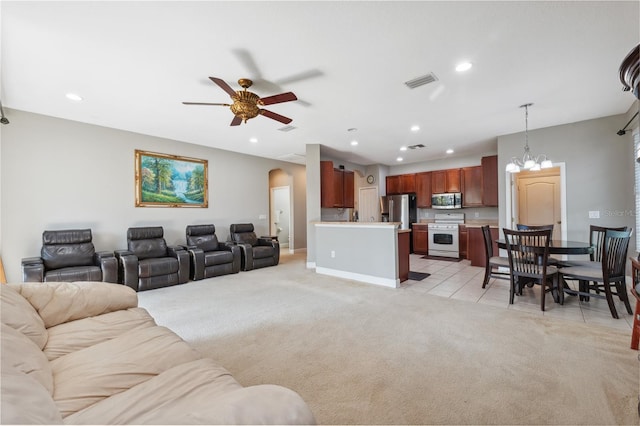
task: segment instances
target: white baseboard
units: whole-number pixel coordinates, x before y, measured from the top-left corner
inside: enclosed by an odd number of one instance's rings
[[[400,285],[400,279],[389,279],[357,273],[349,272],[338,270],[322,267],[316,267],[316,273],[342,278],[358,281],[366,283],[371,284],[394,288],[398,288]]]

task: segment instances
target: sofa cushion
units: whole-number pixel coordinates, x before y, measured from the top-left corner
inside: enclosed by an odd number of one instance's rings
[[[20,293],[36,310],[47,328],[66,322],[137,306],[137,293],[129,287],[118,284],[99,282],[76,282],[72,283],[64,282],[59,283],[53,282],[44,284],[40,283],[23,283],[16,286]]]
[[[175,366],[201,358],[201,356],[177,335],[165,327],[156,326],[133,330],[117,337],[55,359],[50,362],[54,378],[54,398],[59,408],[63,418],[98,402],[142,383]]]
[[[36,380],[53,396],[53,380],[52,371],[47,358],[39,347],[31,340],[21,332],[5,324],[1,324],[0,333],[0,346],[1,350],[0,355],[2,369],[9,368],[13,368],[26,374],[32,377]]]
[[[146,278],[158,276],[163,276],[177,273],[179,269],[179,264],[178,259],[171,257],[163,257],[159,258],[140,259],[138,266],[138,274],[139,278]]]
[[[52,397],[46,389],[32,377],[16,369],[2,366],[0,381],[0,392],[2,396],[0,406],[0,424],[63,424],[61,415]]]
[[[0,285],[0,311],[2,323],[7,325],[21,332],[33,341],[40,349],[44,348],[48,338],[48,334],[44,322],[36,310],[19,292],[20,284],[7,284],[5,285]]]
[[[205,259],[205,267],[230,263],[233,262],[233,253],[230,251],[226,251],[218,250],[220,251],[206,252],[204,253]]]
[[[254,246],[253,249],[253,258],[255,259],[259,259],[263,258],[272,257],[274,256],[274,248],[271,246]]]
[[[125,310],[120,310],[101,315],[68,322],[47,329],[49,338],[43,352],[50,361],[62,356],[117,337],[130,330],[154,326],[156,325],[155,321],[144,308],[132,308]]]

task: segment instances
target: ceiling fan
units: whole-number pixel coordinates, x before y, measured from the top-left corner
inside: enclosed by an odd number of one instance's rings
[[[287,124],[291,123],[292,119],[270,111],[260,108],[261,106],[298,100],[296,96],[293,92],[288,92],[262,98],[256,94],[247,90],[253,84],[252,80],[244,78],[238,80],[238,84],[245,90],[235,91],[222,79],[213,77],[208,78],[229,94],[234,104],[218,103],[181,102],[186,105],[207,105],[228,106],[235,116],[230,125],[236,126],[258,115],[262,115],[280,122]]]

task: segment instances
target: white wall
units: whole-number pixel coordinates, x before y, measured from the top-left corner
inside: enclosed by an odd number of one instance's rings
[[[564,162],[566,166],[567,236],[568,240],[589,241],[589,225],[635,227],[635,211],[633,146],[630,132],[624,136],[619,136],[615,133],[628,122],[627,114],[618,115],[529,131],[529,144],[532,154],[537,155],[544,153],[554,162]],[[524,132],[498,137],[499,175],[499,213],[500,227],[504,227],[506,223],[505,212],[506,186],[505,167],[512,156],[522,156],[524,144]],[[600,210],[600,219],[589,219],[588,212]],[[636,252],[633,238],[629,248],[629,256]]]
[[[126,229],[135,226],[163,226],[168,244],[184,244],[186,224],[215,223],[219,240],[227,240],[230,223],[253,222],[259,235],[269,235],[268,219],[259,219],[259,215],[269,215],[269,170],[281,169],[293,178],[293,189],[295,249],[306,247],[306,190],[305,167],[297,164],[234,153],[217,149],[19,111],[10,110],[11,124],[0,127],[1,145],[0,174],[2,214],[0,220],[0,249],[8,281],[21,281],[20,261],[22,257],[39,256],[42,232],[48,229],[92,228],[96,250],[110,250],[126,248]],[[209,208],[136,208],[134,196],[134,149],[178,155],[208,160],[209,182]]]

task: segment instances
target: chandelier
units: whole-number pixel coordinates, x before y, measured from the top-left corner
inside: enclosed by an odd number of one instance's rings
[[[511,161],[506,167],[506,171],[512,173],[517,173],[521,171],[521,168],[527,170],[534,171],[538,171],[544,168],[549,168],[553,166],[552,162],[543,154],[534,157],[530,152],[530,149],[528,143],[528,108],[534,104],[528,103],[520,106],[525,108],[525,139],[524,154],[520,160],[520,158],[512,157]]]

